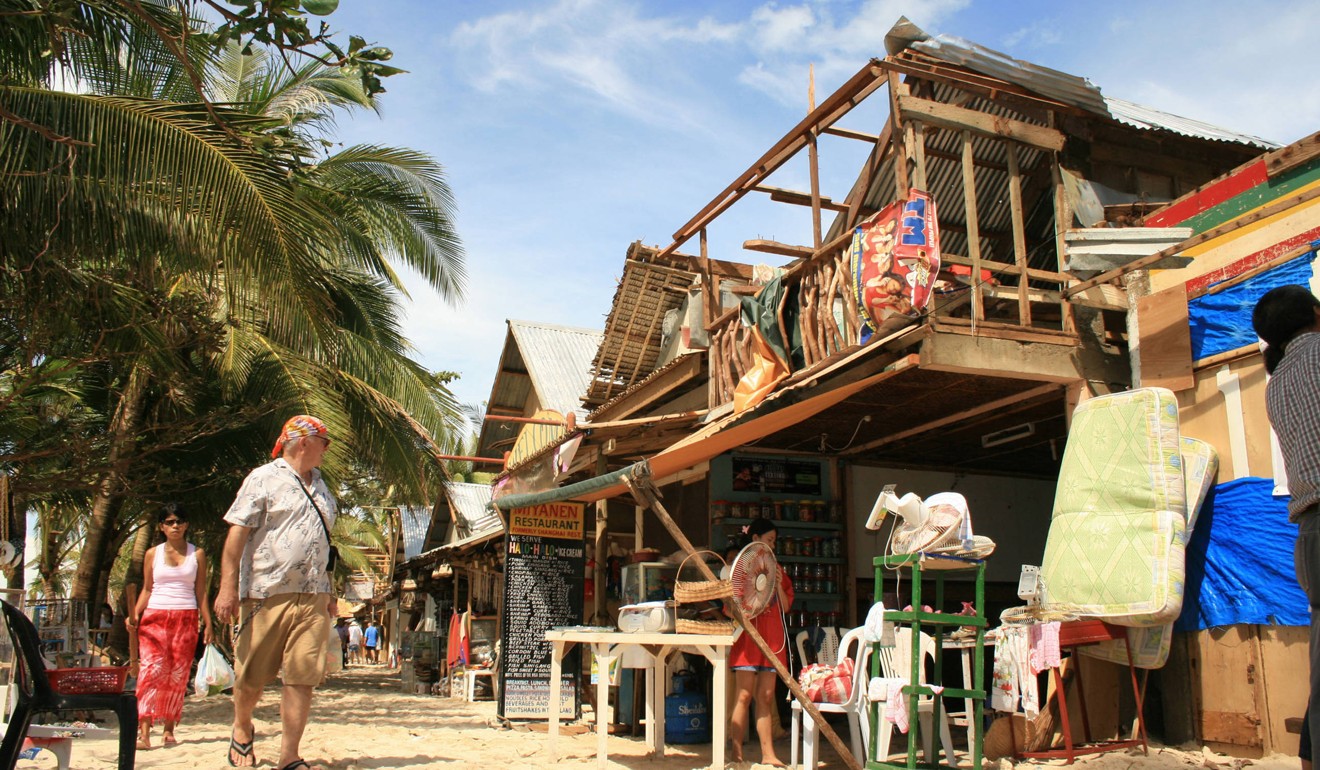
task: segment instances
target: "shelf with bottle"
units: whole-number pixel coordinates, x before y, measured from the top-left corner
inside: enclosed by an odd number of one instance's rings
[[[829,531],[841,531],[845,528],[842,523],[772,519],[777,528],[806,529]],[[756,519],[741,517],[724,517],[715,519],[715,524],[723,523],[727,525],[734,525],[741,526],[749,524]]]
[[[831,526],[842,529],[844,514],[843,501],[836,500],[759,497],[748,497],[727,500],[715,500],[711,502],[711,519],[734,519],[744,523],[756,518],[770,519],[789,526],[809,525]]]

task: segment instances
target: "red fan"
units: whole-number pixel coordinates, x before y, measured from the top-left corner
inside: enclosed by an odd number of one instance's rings
[[[763,542],[753,541],[741,550],[734,560],[730,576],[734,601],[748,619],[757,617],[770,606],[778,586],[778,565],[772,549]]]

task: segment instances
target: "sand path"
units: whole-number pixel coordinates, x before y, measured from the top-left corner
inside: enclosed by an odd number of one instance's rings
[[[410,770],[469,768],[586,768],[595,766],[595,733],[561,736],[558,761],[550,754],[544,732],[500,728],[493,702],[467,703],[454,699],[401,693],[398,676],[383,668],[354,667],[332,677],[318,692],[302,748],[306,759],[333,770],[364,770],[368,768],[406,768]],[[138,752],[137,768],[224,768],[231,712],[229,696],[187,701],[177,746]],[[1153,749],[1149,757],[1125,752],[1080,759],[1075,767],[1088,770],[1239,770],[1249,764],[1253,770],[1299,770],[1298,759],[1278,756],[1246,762],[1197,750]],[[613,735],[609,740],[610,767],[640,770],[688,770],[709,766],[709,746],[668,746],[662,761],[647,757],[643,740]],[[262,767],[271,768],[278,754],[279,713],[277,689],[268,690],[256,712],[257,752]],[[74,749],[72,767],[81,770],[110,770],[116,767],[115,739],[80,739]],[[56,768],[53,755],[42,751],[37,759],[19,761],[19,770]],[[827,745],[824,767],[844,767]],[[1012,770],[1011,763],[986,762],[987,769]],[[778,749],[785,759],[789,756],[786,738]],[[764,767],[746,762],[738,770]],[[758,749],[748,744],[747,753],[755,755]],[[1041,765],[1022,764],[1024,769]]]

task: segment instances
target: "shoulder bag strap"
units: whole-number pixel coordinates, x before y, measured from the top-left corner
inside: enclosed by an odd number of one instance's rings
[[[295,470],[294,475],[299,487],[304,493],[308,500],[316,511],[318,520],[321,523],[328,545],[333,545],[329,531],[324,518],[324,515],[305,485]]]

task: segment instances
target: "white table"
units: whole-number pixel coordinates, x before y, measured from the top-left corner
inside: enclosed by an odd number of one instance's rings
[[[560,713],[555,704],[559,704],[563,658],[574,644],[589,645],[597,661],[597,692],[595,716],[597,731],[597,758],[599,767],[606,767],[608,730],[611,720],[608,715],[609,667],[627,648],[644,650],[649,659],[645,701],[646,741],[656,759],[664,755],[665,714],[663,676],[667,659],[677,651],[701,654],[714,664],[714,685],[712,695],[712,768],[724,769],[725,712],[729,650],[735,640],[733,635],[604,632],[577,630],[552,630],[545,633],[546,640],[552,643],[549,703],[551,703],[548,732],[552,757],[559,758],[555,746],[559,731]]]

